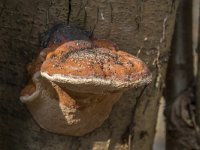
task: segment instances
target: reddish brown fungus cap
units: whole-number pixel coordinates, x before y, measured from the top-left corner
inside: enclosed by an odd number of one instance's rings
[[[50,59],[54,57],[60,57],[60,55],[62,55],[64,53],[68,53],[69,51],[73,51],[81,49],[92,48],[92,43],[89,41],[80,40],[76,40],[72,41],[66,42],[57,47],[55,50],[49,53],[48,52],[47,59],[50,58]]]
[[[100,93],[104,92],[117,91],[128,88],[138,86],[142,84],[149,83],[151,80],[151,74],[147,67],[141,60],[137,58],[132,55],[122,51],[111,50],[106,48],[91,48],[89,46],[84,48],[62,51],[55,51],[51,53],[51,57],[47,57],[47,58],[41,67],[41,75],[51,81],[67,88],[73,90],[80,92],[85,92]]]

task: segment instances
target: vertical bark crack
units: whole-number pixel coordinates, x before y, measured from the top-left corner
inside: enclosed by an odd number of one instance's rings
[[[93,37],[93,34],[97,24],[99,20],[99,7],[97,7],[96,20],[95,24],[94,25],[92,30],[91,31],[91,37]]]
[[[143,0],[138,0],[137,3],[137,13],[135,19],[135,20],[137,27],[138,32],[140,30],[140,26],[142,19],[143,5],[144,5],[143,2],[144,4]]]
[[[125,131],[121,137],[123,143],[127,143],[128,145],[129,150],[133,149],[132,148],[132,144],[131,142],[132,140],[134,135],[135,119],[136,110],[141,103],[141,100],[140,100],[143,95],[145,91],[148,86],[149,85],[145,85],[139,94],[136,98],[136,104],[135,104],[131,117],[132,115],[131,119],[132,119],[130,123]]]
[[[0,19],[2,15],[4,10],[5,10],[6,6],[6,0],[4,0],[3,3],[3,5],[0,11]]]
[[[112,3],[109,3],[110,7],[110,8],[111,13],[110,11],[111,18],[111,23],[113,23],[113,8]]]
[[[69,0],[68,10],[68,14],[67,23],[69,25],[71,13],[71,0]]]

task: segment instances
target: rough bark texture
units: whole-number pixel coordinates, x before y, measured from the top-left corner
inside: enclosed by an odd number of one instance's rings
[[[45,150],[59,150],[68,149],[72,150],[83,149],[126,149],[128,148],[138,150],[147,150],[151,148],[155,131],[157,113],[169,51],[171,38],[173,32],[174,22],[178,1],[172,0],[151,0],[145,1],[141,0],[123,0],[59,0],[55,1],[51,0],[1,0],[0,5],[0,101],[0,149],[5,150],[9,149],[20,150],[36,150],[40,149]],[[19,100],[19,93],[26,81],[26,64],[31,61],[39,47],[39,35],[56,23],[65,22],[83,28],[92,32],[95,37],[109,39],[118,44],[120,48],[138,56],[148,64],[153,74],[153,82],[146,88],[132,89],[125,93],[114,107],[110,116],[100,128],[85,136],[78,138],[53,134],[41,129],[34,121],[31,115]],[[122,135],[129,135],[128,143],[122,144],[121,139]],[[123,136],[124,140],[128,136]],[[128,130],[127,134],[123,133]],[[138,101],[136,104],[136,97]],[[130,127],[126,130],[129,125]]]
[[[196,108],[197,106],[196,117],[197,123],[200,128],[200,26],[199,24],[197,31],[198,32],[197,35],[198,35],[197,38],[198,38],[197,42],[197,46],[196,51],[198,55],[197,71],[197,77],[195,78],[197,78],[196,82],[197,80],[197,88],[196,92],[197,100]],[[198,15],[199,22],[200,24],[200,15]],[[199,8],[199,14],[200,12],[200,6]]]
[[[174,35],[172,40],[171,55],[169,62],[167,73],[165,94],[166,100],[166,112],[167,128],[166,145],[167,149],[174,150],[178,150],[182,149],[187,150],[191,149],[196,150],[200,149],[199,142],[199,129],[196,124],[195,115],[195,107],[195,88],[196,82],[194,82],[193,65],[193,60],[192,37],[192,1],[182,0],[180,3],[177,13]]]

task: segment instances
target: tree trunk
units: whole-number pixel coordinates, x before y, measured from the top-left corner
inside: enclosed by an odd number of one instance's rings
[[[199,140],[199,128],[197,125],[195,117],[196,117],[195,113],[199,114],[198,113],[198,107],[195,111],[195,105],[198,101],[196,103],[196,86],[199,86],[194,77],[194,63],[193,65],[194,58],[192,46],[193,46],[192,35],[192,1],[182,0],[180,3],[177,13],[175,28],[171,49],[171,56],[169,60],[166,81],[166,87],[165,91],[166,103],[167,128],[166,145],[167,149],[173,150],[186,149],[186,150],[191,149],[195,150],[200,149]]]
[[[197,97],[197,103],[196,107],[197,105],[196,117],[197,123],[200,128],[200,25],[199,25],[197,31],[198,32],[197,35],[198,40],[196,41],[197,43],[196,51],[198,56],[197,71],[197,78],[196,76],[197,80],[197,89],[196,93]],[[199,14],[198,17],[199,22],[197,23],[200,23],[200,14]],[[199,8],[199,13],[200,13],[200,7]]]
[[[122,1],[118,0],[68,0],[70,1],[62,0],[41,0],[0,0],[0,7],[0,89],[0,149],[5,150],[11,149],[18,150],[53,150],[102,149],[124,149],[147,150],[151,149],[154,137],[157,112],[162,91],[172,36],[177,5],[179,1],[159,0],[150,0],[146,1],[140,0],[135,0],[131,1],[127,0]],[[120,48],[136,55],[147,63],[151,70],[153,75],[153,81],[149,86],[127,91],[115,105],[110,116],[101,127],[90,133],[82,137],[77,137],[63,136],[47,132],[39,127],[25,107],[19,100],[19,94],[26,81],[27,76],[25,66],[29,62],[34,58],[39,46],[39,35],[54,25],[61,22],[80,27],[92,32],[94,37],[109,39],[118,44]]]

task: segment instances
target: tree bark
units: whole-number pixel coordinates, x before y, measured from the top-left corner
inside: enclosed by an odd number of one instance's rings
[[[158,108],[163,86],[173,30],[175,17],[178,1],[160,0],[150,0],[146,1],[135,0],[131,1],[127,0],[122,1],[118,0],[68,0],[59,0],[55,1],[51,0],[34,0],[0,0],[0,7],[0,89],[0,149],[5,150],[11,149],[20,150],[36,150],[40,149],[45,150],[57,150],[70,149],[68,150],[87,149],[117,149],[122,150],[126,149],[145,150],[151,149],[153,141]],[[92,32],[94,37],[109,39],[118,44],[120,48],[136,55],[147,63],[151,70],[153,75],[153,80],[151,84],[146,87],[130,90],[125,93],[114,107],[110,116],[101,127],[90,133],[82,137],[77,137],[63,136],[47,132],[39,127],[25,107],[19,100],[19,94],[26,81],[27,76],[25,67],[34,57],[39,48],[39,35],[54,25],[60,22],[80,27]]]
[[[196,90],[197,97],[197,101],[196,108],[197,106],[196,117],[198,126],[200,127],[200,26],[199,24],[197,31],[198,32],[197,35],[198,40],[197,41],[197,46],[196,51],[198,56],[197,71],[197,78],[196,76],[197,82],[197,92]],[[199,22],[200,24],[200,15],[198,15]],[[199,14],[200,12],[200,6],[199,8]]]
[[[192,45],[193,47],[192,34],[192,1],[182,0],[180,3],[177,13],[175,28],[171,49],[171,55],[169,61],[166,80],[165,99],[166,97],[166,112],[167,128],[166,145],[167,149],[173,150],[186,149],[195,149],[195,150],[200,148],[199,143],[199,130],[196,124],[195,113],[199,112],[197,107],[195,112],[195,105],[196,101],[195,92],[197,83],[195,82],[194,73],[193,66],[194,68],[193,61],[194,59]]]

